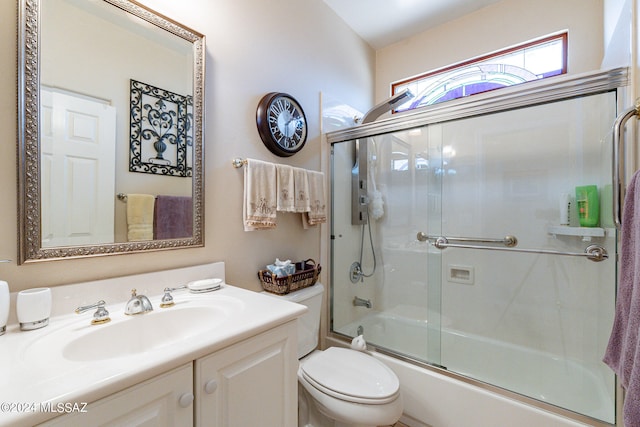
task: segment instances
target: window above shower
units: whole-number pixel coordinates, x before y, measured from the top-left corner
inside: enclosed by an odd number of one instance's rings
[[[547,78],[567,73],[567,46],[568,34],[564,32],[486,55],[392,83],[392,96],[408,88],[415,97],[400,106],[394,111],[404,111],[523,83]]]

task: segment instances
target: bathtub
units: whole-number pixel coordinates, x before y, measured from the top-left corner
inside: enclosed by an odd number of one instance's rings
[[[363,331],[365,339],[375,344],[380,350],[370,352],[391,368],[399,377],[405,403],[404,420],[409,426],[457,427],[461,426],[486,427],[517,427],[607,425],[612,422],[615,404],[614,385],[609,385],[594,371],[572,360],[565,360],[548,353],[447,329],[441,330],[442,361],[453,374],[445,370],[421,366],[403,359],[426,360],[428,323],[403,317],[395,313],[380,312],[371,314],[354,323],[341,328],[337,332],[354,337],[360,327]],[[337,336],[327,338],[327,345],[345,346],[344,340]],[[537,401],[550,403],[571,410],[555,409]],[[391,356],[386,349],[400,353],[406,357]],[[493,383],[512,391],[497,388]]]

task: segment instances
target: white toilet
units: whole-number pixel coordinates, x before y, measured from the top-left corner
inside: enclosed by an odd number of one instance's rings
[[[367,353],[345,348],[332,347],[323,351],[315,350],[318,343],[322,297],[324,287],[319,283],[309,287],[280,297],[307,306],[309,311],[298,320],[298,356],[301,362],[298,371],[299,389],[299,427],[370,427],[394,424],[401,416],[403,407],[398,378],[387,366]]]

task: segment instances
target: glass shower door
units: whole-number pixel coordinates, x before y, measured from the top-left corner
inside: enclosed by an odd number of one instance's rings
[[[501,240],[509,236],[517,237],[517,246],[508,249],[501,243],[474,243],[442,249],[442,345],[441,364],[449,370],[564,408],[608,422],[614,422],[614,376],[601,361],[609,334],[614,311],[616,234],[611,218],[611,126],[615,119],[616,93],[611,92],[440,124],[444,161],[447,165],[442,192],[442,236],[475,237]],[[575,198],[575,187],[594,184],[599,190],[601,214],[598,227],[581,228]],[[582,255],[591,244],[605,249],[612,256],[601,262],[593,262]],[[560,225],[560,211],[566,208],[567,193],[571,204],[569,225]],[[570,253],[578,256],[557,255],[552,252]],[[473,246],[496,247],[481,249]]]
[[[615,376],[601,361],[611,328],[615,304],[616,262],[616,233],[611,216],[611,128],[616,116],[616,91],[485,114],[332,144],[331,331],[351,338],[363,334],[369,344],[406,358],[446,368],[450,372],[533,399],[609,423],[615,422]],[[597,227],[580,227],[574,189],[585,184],[598,186],[600,215]],[[585,256],[585,250],[594,245],[607,252],[610,257],[596,263]],[[353,202],[366,205],[363,221],[354,221]],[[561,221],[561,211],[567,209],[567,199],[571,202],[570,216]],[[365,173],[353,174],[356,165],[366,164]],[[368,190],[358,195],[358,186]]]
[[[441,196],[442,186],[440,137],[431,135],[428,126],[332,145],[332,270],[331,315],[332,331],[351,337],[363,334],[369,344],[425,362],[440,365],[440,330],[441,252],[416,241],[416,235],[421,229],[439,233],[441,225]],[[366,155],[358,161],[367,161],[366,171],[360,176],[358,185],[367,187],[365,204],[369,202],[368,215],[363,222],[354,224],[352,209],[355,190],[349,185],[363,145],[366,144]],[[353,275],[354,262],[360,266],[361,274]],[[371,306],[359,305],[364,301],[370,302]]]

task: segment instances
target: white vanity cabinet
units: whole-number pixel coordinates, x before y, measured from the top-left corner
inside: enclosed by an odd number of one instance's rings
[[[295,320],[259,335],[233,345],[215,353],[195,361],[195,425],[202,427],[228,427],[249,426],[272,427],[297,427],[297,346],[296,342],[297,326]]]
[[[91,426],[128,426],[232,427],[249,426],[272,427],[295,427],[297,423],[297,330],[296,319],[188,363],[180,367],[87,405],[86,412],[64,414],[46,422],[40,426],[58,427],[74,425]]]
[[[193,426],[193,366],[191,362],[164,374],[163,374],[87,405],[84,412],[74,412],[59,416],[41,425],[48,427],[89,426],[177,426],[186,427]]]

